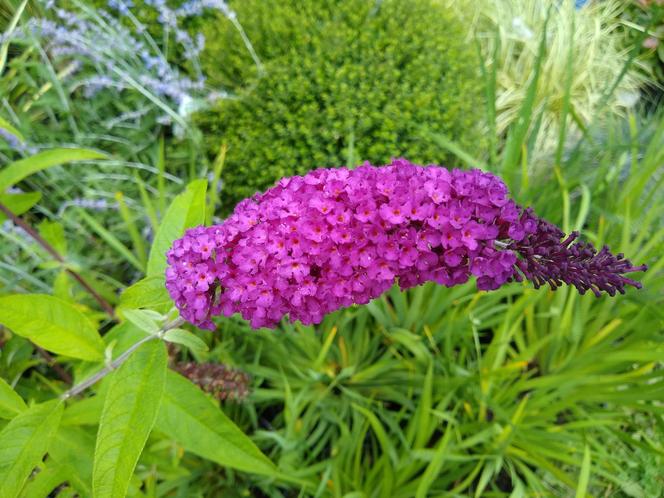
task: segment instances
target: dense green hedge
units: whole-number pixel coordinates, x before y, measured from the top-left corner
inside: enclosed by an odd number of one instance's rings
[[[201,63],[211,83],[232,89],[240,98],[221,101],[216,108],[198,117],[198,122],[205,132],[211,154],[217,154],[221,142],[228,144],[229,150],[224,170],[225,207],[229,208],[238,200],[270,185],[281,176],[304,172],[315,167],[358,163],[367,160],[380,164],[395,156],[404,156],[414,161],[445,163],[453,161],[421,133],[421,129],[443,132],[471,150],[477,150],[481,139],[478,126],[483,112],[481,79],[474,44],[464,38],[464,29],[457,19],[434,0],[349,0],[322,2],[318,0],[243,0],[230,3],[265,67],[264,75],[260,74],[243,44],[238,31],[227,19],[221,17],[203,26],[208,44]]]

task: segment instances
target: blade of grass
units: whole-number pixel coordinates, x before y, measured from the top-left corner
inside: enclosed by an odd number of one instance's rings
[[[116,192],[115,197],[118,204],[119,211],[131,239],[138,259],[143,267],[145,268],[147,261],[147,253],[143,237],[142,237],[133,217],[128,208],[124,199],[122,192]]]
[[[23,1],[16,10],[2,38],[4,40],[0,47],[0,76],[3,73],[7,58],[8,50],[12,35],[29,0],[23,0]]]
[[[77,209],[77,211],[82,218],[89,226],[96,233],[112,248],[130,264],[142,273],[146,270],[140,262],[118,238],[105,228],[85,211],[81,209]]]
[[[509,131],[504,150],[500,170],[501,175],[508,181],[509,186],[513,189],[518,188],[519,183],[515,177],[515,174],[519,166],[519,157],[521,153],[521,147],[524,142],[531,124],[532,117],[538,85],[541,73],[541,69],[544,58],[546,52],[547,28],[551,13],[551,7],[549,7],[543,28],[537,55],[524,100],[519,111],[517,120],[515,126]]]

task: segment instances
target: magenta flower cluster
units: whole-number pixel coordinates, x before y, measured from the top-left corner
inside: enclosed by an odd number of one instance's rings
[[[184,318],[200,327],[214,329],[211,316],[239,313],[255,327],[273,326],[286,315],[307,324],[319,323],[325,314],[349,305],[366,303],[385,292],[396,282],[403,290],[431,280],[446,286],[462,284],[474,274],[479,289],[492,290],[513,279],[539,275],[540,261],[548,254],[563,254],[548,248],[545,254],[519,259],[524,241],[535,240],[542,225],[538,219],[509,199],[507,188],[497,176],[477,170],[449,170],[435,165],[422,167],[399,158],[387,166],[377,167],[366,164],[355,169],[341,168],[315,170],[304,176],[284,178],[274,187],[239,203],[231,216],[221,225],[191,229],[168,251],[167,288]],[[619,267],[622,272],[635,271],[627,260],[628,267]]]

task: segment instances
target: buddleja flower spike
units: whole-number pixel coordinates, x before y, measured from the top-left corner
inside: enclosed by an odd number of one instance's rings
[[[538,287],[547,283],[554,289],[564,283],[575,286],[582,294],[589,290],[599,296],[603,290],[611,295],[625,290],[625,286],[641,287],[639,283],[623,275],[646,270],[646,266],[634,266],[620,254],[614,257],[605,246],[598,253],[592,245],[576,241],[577,232],[565,237],[564,232],[508,199],[508,189],[497,176],[477,170],[450,170],[437,166],[417,166],[401,158],[382,168],[366,164],[357,168],[318,169],[305,175],[281,179],[274,187],[239,203],[230,217],[220,225],[192,228],[169,249],[166,286],[184,318],[202,328],[215,329],[211,317],[239,313],[255,327],[274,326],[286,315],[305,324],[319,323],[325,314],[347,305],[367,303],[390,288],[396,281],[403,290],[431,280],[448,287],[463,283],[473,274],[480,290],[493,290],[510,281],[528,278]]]

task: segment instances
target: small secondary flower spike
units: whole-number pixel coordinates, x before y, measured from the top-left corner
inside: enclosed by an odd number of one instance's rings
[[[531,279],[537,288],[547,282],[554,289],[564,283],[573,285],[582,293],[624,293],[625,285],[642,286],[623,274],[647,269],[643,266],[635,267],[620,254],[614,257],[605,246],[598,253],[592,245],[576,241],[577,232],[567,236],[557,227],[535,216],[531,209],[523,209],[508,197],[508,189],[497,176],[477,170],[450,170],[437,166],[421,167],[399,158],[383,168],[366,164],[355,169],[340,168],[315,170],[306,175],[281,179],[274,187],[239,203],[230,217],[220,225],[192,228],[169,249],[166,286],[184,318],[200,327],[214,329],[211,316],[239,313],[255,327],[274,326],[284,315],[307,324],[320,322],[325,314],[354,303],[363,304],[387,291],[396,281],[403,290],[430,281],[449,286],[462,284],[475,274],[479,290],[492,290],[511,280]]]

